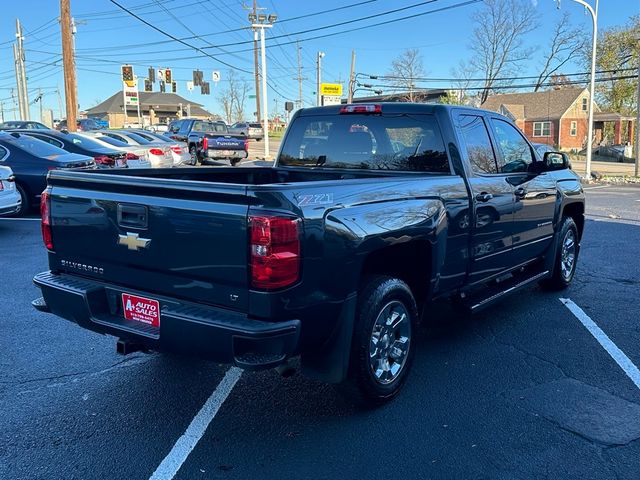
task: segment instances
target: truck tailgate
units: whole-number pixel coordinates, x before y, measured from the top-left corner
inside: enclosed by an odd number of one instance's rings
[[[91,174],[79,176],[57,174],[49,177],[54,252],[50,257],[52,269],[57,265],[61,271],[90,277],[121,286],[229,308],[246,312],[248,287],[247,266],[247,225],[248,199],[245,185],[215,185],[192,181]]]

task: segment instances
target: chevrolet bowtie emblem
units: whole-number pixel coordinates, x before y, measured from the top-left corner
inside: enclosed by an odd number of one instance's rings
[[[137,251],[148,247],[152,239],[140,238],[137,233],[133,233],[127,232],[126,235],[119,234],[118,244],[121,245],[127,246],[128,250],[132,250]]]

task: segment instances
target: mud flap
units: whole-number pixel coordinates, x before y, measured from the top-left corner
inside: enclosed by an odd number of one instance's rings
[[[336,329],[320,351],[301,355],[301,364],[303,374],[313,379],[329,383],[340,383],[346,378],[348,370],[357,302],[357,296],[355,292],[345,300],[341,309]]]

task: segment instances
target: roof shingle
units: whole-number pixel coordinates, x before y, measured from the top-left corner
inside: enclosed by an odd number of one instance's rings
[[[482,108],[498,112],[503,105],[510,112],[519,119],[535,120],[540,119],[558,119],[564,114],[580,95],[587,90],[583,88],[562,88],[560,89],[537,92],[506,94],[500,94],[491,96],[482,104]]]

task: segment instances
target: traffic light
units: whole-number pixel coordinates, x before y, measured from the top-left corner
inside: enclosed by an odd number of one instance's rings
[[[177,91],[177,82],[174,81],[171,83],[172,87],[171,89],[172,93],[176,93]]]
[[[201,89],[201,94],[204,95],[209,95],[210,93],[210,86],[209,82],[204,82],[204,81],[200,83]]]
[[[193,82],[194,86],[201,86],[203,82],[203,72],[199,70],[194,70],[193,73]]]
[[[134,80],[133,67],[130,65],[124,65],[121,67],[122,81],[127,82],[133,82]]]
[[[167,84],[171,84],[172,82],[172,74],[170,69],[165,69],[165,81]]]
[[[153,67],[149,67],[148,72],[148,78],[149,80],[152,84],[155,83],[155,70]]]
[[[152,81],[149,79],[145,79],[144,82],[144,91],[147,92],[152,92],[153,90]]]
[[[160,87],[160,93],[165,93],[165,82],[161,80],[159,83]]]

